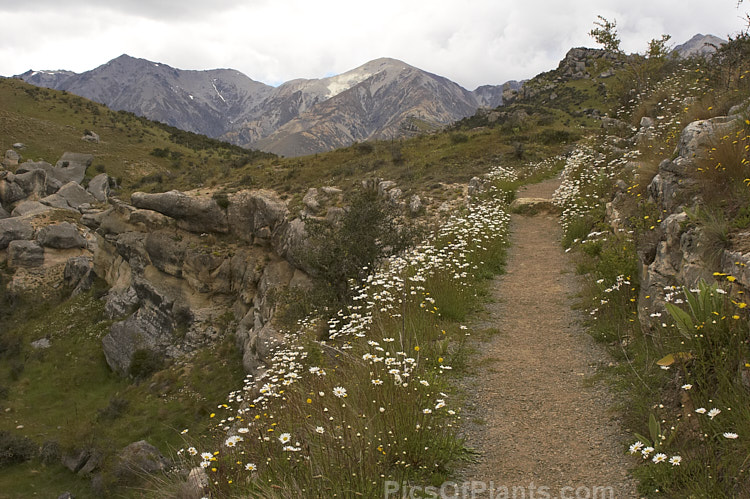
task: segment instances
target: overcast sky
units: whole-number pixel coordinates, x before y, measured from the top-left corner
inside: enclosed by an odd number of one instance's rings
[[[124,53],[183,69],[235,68],[254,79],[273,85],[295,78],[318,78],[346,71],[378,57],[392,57],[452,80],[471,90],[482,84],[499,84],[512,79],[524,79],[555,68],[568,49],[575,46],[597,46],[588,35],[598,14],[615,21],[625,52],[643,52],[649,40],[666,33],[678,44],[697,33],[731,36],[746,28],[745,14],[750,8],[747,0],[737,9],[737,0],[389,0],[371,1],[339,0],[0,0],[0,75],[10,76],[32,69],[65,69],[81,72],[94,68]]]

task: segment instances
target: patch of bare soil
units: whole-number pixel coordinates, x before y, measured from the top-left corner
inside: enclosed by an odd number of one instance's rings
[[[557,217],[546,213],[534,216],[512,215],[512,241],[505,274],[496,278],[491,287],[493,301],[486,308],[486,314],[473,325],[475,330],[494,328],[500,331],[484,342],[477,341],[472,375],[466,382],[468,410],[464,414],[467,445],[478,452],[476,461],[466,465],[460,480],[474,483],[475,496],[458,491],[457,497],[614,498],[638,497],[628,471],[631,462],[624,454],[624,436],[612,408],[612,398],[605,385],[592,379],[599,367],[610,362],[608,355],[582,328],[580,314],[570,308],[577,289],[577,278],[570,262],[560,245],[561,232]],[[528,187],[519,197],[551,197],[560,180],[551,180]]]

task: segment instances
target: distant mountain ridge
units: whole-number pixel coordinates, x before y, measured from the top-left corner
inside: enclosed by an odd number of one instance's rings
[[[691,39],[684,43],[674,47],[673,52],[684,58],[695,56],[705,56],[710,55],[716,52],[717,48],[726,43],[727,41],[714,35],[695,34]]]
[[[321,152],[360,141],[397,137],[413,133],[417,122],[427,128],[446,125],[473,114],[481,107],[496,107],[502,104],[503,85],[485,85],[471,92],[446,78],[423,71],[398,60],[387,58],[376,59],[345,73],[321,79],[296,79],[275,87],[254,80],[233,69],[218,69],[202,71],[176,69],[164,64],[123,55],[97,68],[80,74],[68,71],[30,71],[16,76],[34,85],[62,90],[102,103],[115,110],[124,110],[186,130],[225,140],[239,145],[290,156]]]

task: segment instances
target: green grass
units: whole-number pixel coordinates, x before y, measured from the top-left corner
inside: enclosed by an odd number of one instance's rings
[[[168,455],[182,445],[181,430],[189,426],[199,432],[205,424],[205,418],[214,407],[214,402],[225,395],[225,387],[239,383],[243,376],[240,359],[231,339],[198,354],[188,362],[170,367],[137,385],[113,373],[106,364],[100,341],[112,322],[103,319],[103,301],[94,298],[91,292],[48,308],[45,313],[35,317],[18,317],[4,334],[20,336],[23,346],[17,358],[7,359],[0,363],[0,384],[8,386],[8,398],[1,404],[10,410],[0,412],[0,428],[27,436],[40,445],[49,441],[57,441],[64,452],[86,447],[99,449],[107,457],[133,442],[144,438]],[[43,466],[38,458],[28,463],[4,469],[0,476],[0,491],[34,490],[47,497],[61,493],[61,483],[76,491],[76,497],[89,497],[89,478],[75,476],[57,465]],[[28,346],[30,342],[45,336],[51,339],[50,349],[34,351]],[[102,413],[114,399],[125,400],[124,409],[110,412],[108,417]],[[23,367],[19,375],[10,372],[19,361]]]
[[[64,151],[94,154],[94,163],[87,173],[89,178],[101,172],[106,172],[119,180],[126,193],[132,190],[168,190],[172,188],[190,189],[237,169],[245,162],[254,164],[273,155],[256,153],[140,118],[130,113],[112,111],[103,106],[68,93],[34,87],[19,80],[2,78],[0,82],[0,135],[8,141],[1,147],[8,148],[14,143],[22,141],[27,147],[20,152],[24,160],[46,161],[54,165]],[[80,140],[85,130],[93,130],[101,136],[100,144]],[[151,153],[169,150],[167,155],[155,155]]]

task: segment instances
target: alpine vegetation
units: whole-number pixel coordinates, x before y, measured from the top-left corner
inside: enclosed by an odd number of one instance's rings
[[[333,315],[326,323],[312,317],[300,321],[296,330],[287,332],[273,354],[269,367],[256,377],[249,376],[210,417],[214,420],[213,439],[192,442],[181,452],[211,497],[346,497],[355,492],[367,497],[382,495],[386,481],[436,483],[444,482],[450,463],[466,453],[457,431],[461,409],[453,399],[448,376],[462,361],[468,328],[460,323],[477,299],[478,288],[489,270],[498,271],[502,264],[510,215],[502,195],[484,195],[451,218],[416,247],[384,260],[354,291],[353,304]]]

